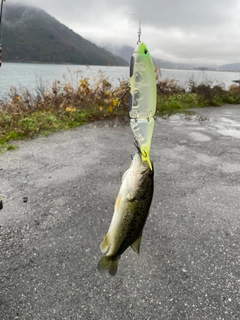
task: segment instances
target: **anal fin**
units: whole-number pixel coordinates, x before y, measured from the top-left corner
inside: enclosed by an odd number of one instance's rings
[[[139,254],[140,247],[142,236],[142,234],[141,234],[138,239],[134,242],[133,243],[131,246],[134,251],[138,254]]]

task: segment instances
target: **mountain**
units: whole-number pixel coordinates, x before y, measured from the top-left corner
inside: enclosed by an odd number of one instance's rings
[[[106,50],[110,51],[111,52],[115,55],[119,56],[125,60],[126,62],[130,63],[130,60],[134,50],[134,48],[130,46],[124,45],[119,47],[114,45],[108,44],[106,45],[105,46]]]
[[[194,66],[189,64],[181,63],[177,63],[169,61],[167,61],[159,59],[152,57],[154,65],[158,66],[164,69],[194,69]]]
[[[224,71],[240,71],[240,63],[233,63],[231,64],[226,64],[219,67],[219,70]]]
[[[124,59],[116,56],[104,49],[99,47],[82,37],[59,22],[43,10],[38,8],[19,4],[12,5],[8,3],[4,6],[3,19],[3,50],[2,55],[4,61],[34,62],[53,63],[66,63],[90,65],[113,65],[124,66],[129,64]]]
[[[163,69],[186,69],[193,70],[191,69],[210,70],[214,70],[218,69],[218,66],[214,65],[202,64],[192,64],[180,63],[169,61],[163,60],[153,57],[152,57],[154,65],[159,66]],[[124,46],[118,47],[108,44],[104,47],[114,54],[118,55],[124,59],[129,62],[133,53],[134,49],[133,47],[128,46]]]

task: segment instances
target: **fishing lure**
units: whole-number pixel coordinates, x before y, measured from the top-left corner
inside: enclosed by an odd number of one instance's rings
[[[152,166],[150,158],[150,151],[154,125],[154,116],[156,109],[156,79],[154,67],[151,56],[146,45],[140,40],[141,30],[139,26],[138,39],[138,43],[131,58],[130,65],[130,99],[129,106],[130,126],[138,142],[142,156],[142,161],[147,161],[151,170],[152,170]]]

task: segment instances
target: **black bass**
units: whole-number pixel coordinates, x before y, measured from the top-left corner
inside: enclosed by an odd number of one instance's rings
[[[120,190],[115,203],[114,213],[108,232],[100,246],[102,253],[108,252],[99,262],[97,268],[99,272],[108,272],[113,276],[117,273],[118,263],[122,253],[130,246],[132,247],[135,252],[139,253],[140,244],[143,230],[149,211],[153,195],[154,181],[153,176],[154,172],[150,168],[147,162],[142,160],[141,154],[137,153],[133,159],[130,168],[124,173]]]

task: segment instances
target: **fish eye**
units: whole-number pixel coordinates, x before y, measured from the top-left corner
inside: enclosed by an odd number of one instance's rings
[[[148,50],[146,48],[144,51],[145,56],[146,55],[148,55]]]

